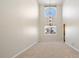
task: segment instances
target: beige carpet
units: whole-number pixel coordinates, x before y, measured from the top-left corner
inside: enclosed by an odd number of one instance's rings
[[[79,53],[74,50],[68,46],[63,42],[41,42],[37,44],[28,50],[22,53],[21,55],[17,56],[17,58],[75,58],[79,57]]]

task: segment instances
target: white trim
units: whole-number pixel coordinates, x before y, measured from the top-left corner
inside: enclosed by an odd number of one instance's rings
[[[34,42],[34,43],[30,45],[24,49],[13,56],[10,58],[15,58],[22,53],[30,48],[36,44],[38,43],[36,42]]]
[[[66,44],[76,51],[79,52],[79,49],[76,48],[72,45],[66,42],[65,41]]]

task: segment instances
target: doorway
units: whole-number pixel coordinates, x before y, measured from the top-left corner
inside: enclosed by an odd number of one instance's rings
[[[65,43],[65,24],[63,24],[63,31],[64,35],[63,33],[63,39]]]

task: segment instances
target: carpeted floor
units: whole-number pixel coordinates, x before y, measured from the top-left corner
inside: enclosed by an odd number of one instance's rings
[[[16,57],[19,58],[75,58],[79,57],[79,53],[74,50],[68,46],[63,42],[40,42],[28,50],[24,52],[18,56]]]

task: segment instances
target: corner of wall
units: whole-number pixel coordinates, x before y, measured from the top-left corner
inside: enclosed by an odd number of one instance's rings
[[[38,43],[39,42],[34,42],[34,43],[30,45],[24,49],[13,56],[10,58],[15,58],[22,53],[27,50],[34,46],[34,45]]]
[[[76,51],[79,52],[79,49],[78,49],[71,44],[67,42],[65,42],[67,45]]]

